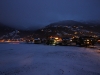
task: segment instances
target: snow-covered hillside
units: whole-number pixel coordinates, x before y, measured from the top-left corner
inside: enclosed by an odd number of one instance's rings
[[[53,46],[37,44],[20,44],[16,43],[18,44],[0,44],[0,75],[100,75],[100,53],[96,50],[98,49],[92,49],[80,47],[64,46]]]
[[[38,34],[40,38],[40,36],[46,37],[44,36],[53,36],[66,37],[81,36],[100,36],[100,31],[99,27],[100,29],[100,24],[88,23],[83,22],[79,22],[71,20],[67,20],[63,21],[54,23],[52,23],[43,28],[38,30],[35,32],[37,37]]]
[[[14,30],[14,31],[8,33],[0,37],[0,39],[8,39],[11,38],[9,39],[13,38],[11,39],[20,38],[19,34],[18,36],[19,31],[18,30]]]

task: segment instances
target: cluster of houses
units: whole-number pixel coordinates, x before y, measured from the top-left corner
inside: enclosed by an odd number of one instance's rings
[[[32,39],[34,38],[30,39],[27,39],[25,40],[27,44],[28,43],[40,44],[53,45],[60,45],[65,46],[69,45],[80,46],[86,46],[86,47],[90,45],[95,45],[97,42],[98,40],[99,39],[91,36],[81,36],[77,38],[78,37],[71,37],[73,38],[66,37],[62,38],[58,37],[52,37],[51,35],[51,37],[40,39],[42,38],[36,38]]]

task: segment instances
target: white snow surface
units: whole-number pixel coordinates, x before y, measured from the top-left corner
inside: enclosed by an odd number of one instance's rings
[[[100,75],[100,51],[96,49],[80,47],[68,46],[54,46],[38,44],[13,44],[9,43],[11,44],[0,44],[0,75]]]

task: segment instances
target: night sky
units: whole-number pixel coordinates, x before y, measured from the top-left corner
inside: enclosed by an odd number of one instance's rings
[[[100,0],[0,0],[0,23],[1,23],[14,26],[17,27],[22,27],[22,28],[34,26],[40,26],[38,27],[44,26],[50,23],[64,20],[71,20],[82,21],[95,20],[99,20],[100,22]]]

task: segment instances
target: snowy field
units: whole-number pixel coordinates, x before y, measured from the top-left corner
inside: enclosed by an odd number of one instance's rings
[[[70,46],[53,46],[38,44],[0,44],[0,75],[100,75],[100,50],[91,48],[78,47]]]

